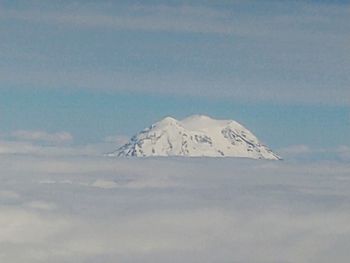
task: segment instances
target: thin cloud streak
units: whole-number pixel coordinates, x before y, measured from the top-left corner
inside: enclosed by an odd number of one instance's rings
[[[0,69],[0,76],[3,81],[11,81],[12,85],[16,85],[19,89],[31,89],[34,84],[37,89],[48,89],[89,90],[102,92],[106,93],[111,92],[137,92],[140,94],[151,94],[183,96],[198,96],[204,98],[215,98],[217,99],[228,98],[243,102],[264,102],[281,104],[293,104],[298,103],[316,105],[314,104],[329,105],[342,105],[346,106],[350,105],[350,90],[345,86],[335,86],[331,88],[325,84],[317,86],[313,82],[310,86],[305,83],[299,86],[299,80],[294,83],[283,82],[283,80],[259,80],[254,76],[250,79],[236,76],[220,78],[220,79],[210,76],[204,76],[200,79],[195,74],[177,73],[166,73],[161,75],[152,72],[148,73],[141,73],[137,75],[129,73],[111,72],[96,72],[80,70],[63,70],[58,71],[42,70],[30,70],[13,72],[12,70],[4,70]]]
[[[22,130],[19,130],[12,132],[10,136],[17,140],[35,141],[51,143],[65,143],[73,141],[73,137],[70,133],[66,132],[49,133],[44,131],[34,131]]]
[[[341,37],[349,27],[346,23],[350,11],[341,6],[326,4],[319,6],[315,6],[311,4],[292,5],[299,13],[292,12],[281,15],[271,14],[267,13],[266,15],[256,14],[253,18],[250,12],[239,12],[239,6],[231,11],[207,7],[186,5],[178,6],[174,6],[160,5],[156,6],[148,5],[136,5],[121,9],[120,12],[114,15],[92,9],[81,8],[76,10],[64,9],[60,12],[47,11],[43,10],[38,11],[34,10],[20,10],[0,8],[1,19],[7,19],[22,20],[35,23],[46,23],[70,26],[93,27],[97,27],[110,28],[118,30],[135,30],[181,32],[231,34],[246,36],[280,36],[281,38],[290,35],[293,31],[293,37],[320,37],[326,33],[334,38]],[[313,30],[311,36],[306,33],[316,25],[319,25],[318,30]],[[329,19],[333,16],[337,18],[335,23],[330,23]],[[271,7],[279,9],[283,7],[283,5],[278,4]],[[342,23],[345,28],[337,28],[337,23]]]
[[[261,2],[256,9],[246,11],[243,2],[237,2],[229,9],[200,6],[134,5],[117,9],[114,5],[100,9],[93,5],[83,6],[78,4],[73,8],[62,5],[60,11],[27,9],[16,9],[0,8],[0,19],[4,21],[22,21],[61,27],[62,31],[74,27],[103,30],[158,32],[167,33],[183,33],[187,36],[195,33],[210,34],[212,38],[219,36],[230,40],[228,46],[220,47],[228,50],[241,41],[247,40],[245,48],[253,50],[245,55],[246,59],[239,63],[212,61],[210,54],[195,63],[192,56],[190,60],[194,69],[197,64],[222,65],[225,72],[232,66],[232,73],[216,72],[214,68],[206,67],[200,70],[210,70],[211,74],[204,72],[183,71],[175,65],[175,70],[168,72],[158,72],[158,70],[123,70],[111,71],[111,69],[89,70],[69,66],[69,62],[63,60],[64,68],[37,68],[41,64],[50,64],[50,59],[41,58],[32,68],[8,67],[0,68],[0,75],[2,82],[21,87],[64,88],[69,90],[73,88],[147,93],[184,95],[226,98],[227,97],[238,100],[289,103],[304,103],[334,105],[350,105],[349,75],[350,63],[348,37],[350,11],[341,5],[331,4],[294,3],[288,1],[284,4],[267,2],[261,5],[265,8],[271,7],[270,12],[258,12]],[[180,65],[189,61],[181,57],[168,60],[169,65],[178,59]],[[38,60],[36,53],[22,56]],[[262,48],[263,53],[253,51]],[[201,47],[193,46],[194,50]]]
[[[88,13],[53,13],[55,12],[44,13],[33,11],[0,10],[2,18],[21,20],[36,23],[51,23],[61,25],[75,26],[112,28],[118,30],[135,30],[158,31],[188,32],[203,33],[210,33],[229,34],[233,33],[232,30],[231,25],[220,21],[211,21],[208,23],[207,19],[210,16],[206,10],[194,12],[184,12],[181,10],[192,10],[191,8],[177,9],[161,8],[165,13],[158,13],[159,7],[153,9],[145,14],[137,15],[127,14],[115,15],[111,15]],[[198,17],[191,17],[194,13]],[[194,8],[193,10],[198,10]]]

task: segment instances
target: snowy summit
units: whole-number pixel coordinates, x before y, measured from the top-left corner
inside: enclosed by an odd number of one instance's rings
[[[267,147],[260,142],[250,131],[236,121],[230,120],[218,120],[202,115],[194,115],[180,121],[171,117],[167,117],[145,129],[136,135],[126,144],[114,152],[109,154],[109,156],[133,156],[138,157],[161,156],[177,156],[198,157],[202,156],[209,157],[243,157],[257,159],[268,159],[277,160],[281,159]]]

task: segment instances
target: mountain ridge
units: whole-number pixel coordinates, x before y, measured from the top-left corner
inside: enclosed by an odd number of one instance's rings
[[[192,115],[182,120],[178,120],[170,116],[166,117],[140,132],[131,138],[129,142],[107,156],[118,157],[122,156],[129,157],[172,156],[197,157],[243,157],[257,159],[261,159],[280,160],[281,158],[258,140],[257,137],[241,124],[233,120],[217,120],[204,115]]]

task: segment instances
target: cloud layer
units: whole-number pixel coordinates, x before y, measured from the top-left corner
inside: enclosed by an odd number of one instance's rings
[[[350,241],[350,211],[349,200],[350,168],[348,164],[327,162],[309,163],[270,162],[229,159],[110,159],[91,157],[76,157],[0,156],[1,179],[0,194],[0,258],[7,262],[116,262],[264,262],[345,262],[348,257],[347,245]]]

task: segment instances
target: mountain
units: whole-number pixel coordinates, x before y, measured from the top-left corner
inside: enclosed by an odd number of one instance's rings
[[[171,117],[167,117],[145,129],[133,137],[129,142],[112,153],[107,156],[134,156],[138,157],[161,156],[178,156],[197,157],[201,156],[212,157],[243,157],[257,159],[266,159],[277,160],[281,159],[267,147],[260,142],[250,131],[236,121],[230,120],[216,120],[207,116],[199,115],[194,115],[180,121]]]

